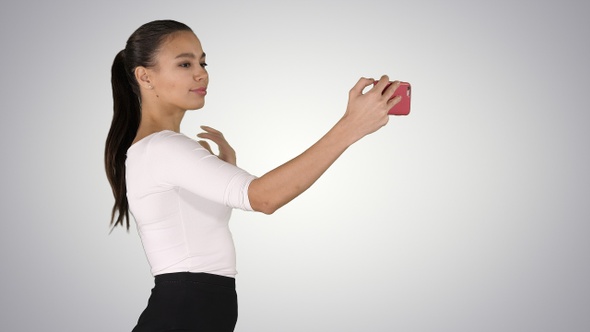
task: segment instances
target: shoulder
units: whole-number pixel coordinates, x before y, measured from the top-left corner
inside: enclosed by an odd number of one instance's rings
[[[135,142],[131,145],[130,150],[141,150],[150,149],[156,147],[171,145],[177,144],[189,141],[194,141],[189,138],[183,134],[179,133],[169,130],[164,130],[162,131],[156,132],[149,134]]]
[[[176,142],[183,141],[189,138],[183,134],[179,133],[169,130],[164,130],[152,134],[145,138],[150,146],[166,144],[173,144]]]
[[[165,130],[156,132],[149,135],[136,142],[128,149],[127,153],[133,155],[149,153],[149,154],[156,153],[156,154],[163,153],[171,153],[177,151],[188,150],[192,151],[197,150],[202,150],[207,151],[197,141],[192,139],[181,133],[179,133],[169,130]]]
[[[210,153],[195,140],[190,138],[183,134],[168,130],[164,130],[153,134],[146,138],[146,150],[150,155],[169,156],[178,156],[178,154],[183,154],[187,152],[191,152],[193,153],[197,151],[208,154]]]

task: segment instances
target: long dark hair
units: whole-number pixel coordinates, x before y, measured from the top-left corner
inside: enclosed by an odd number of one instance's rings
[[[115,200],[111,215],[111,226],[125,225],[129,231],[129,208],[126,193],[125,167],[126,153],[137,133],[141,119],[141,96],[139,86],[134,73],[135,69],[139,66],[149,68],[155,65],[157,52],[164,41],[175,32],[184,31],[192,31],[187,25],[171,20],[159,20],[147,23],[138,28],[128,39],[125,48],[116,55],[112,67],[112,77],[111,81],[114,105],[114,113],[110,129],[106,140],[105,151],[105,166],[107,177],[110,183]]]

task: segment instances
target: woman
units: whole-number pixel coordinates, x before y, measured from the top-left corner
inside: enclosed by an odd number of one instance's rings
[[[126,48],[116,55],[112,68],[114,114],[105,149],[105,166],[115,199],[111,220],[112,225],[129,225],[129,211],[133,214],[156,283],[147,306],[133,331],[233,331],[237,318],[237,302],[235,288],[235,251],[228,223],[233,208],[271,214],[310,187],[349,146],[364,136],[377,130],[388,122],[388,110],[400,100],[390,98],[399,84],[395,82],[388,87],[388,76],[383,76],[369,91],[363,94],[364,89],[374,83],[373,79],[361,78],[351,90],[345,115],[320,140],[299,156],[260,177],[256,177],[237,167],[235,153],[220,131],[204,126],[198,137],[212,141],[220,147],[218,156],[212,153],[208,143],[191,139],[180,133],[180,123],[186,111],[200,109],[204,104],[208,82],[204,52],[198,38],[187,25],[169,20],[149,22],[136,30],[127,41]]]

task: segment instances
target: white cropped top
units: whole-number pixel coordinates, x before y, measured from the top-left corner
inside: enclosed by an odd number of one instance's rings
[[[223,161],[213,155],[196,141],[182,134],[166,130],[149,135],[128,148],[126,163],[126,176],[127,194],[130,210],[136,221],[140,237],[153,275],[176,272],[203,272],[233,277],[237,274],[234,243],[228,225],[232,208],[252,211],[248,197],[248,187],[254,176],[239,168]]]

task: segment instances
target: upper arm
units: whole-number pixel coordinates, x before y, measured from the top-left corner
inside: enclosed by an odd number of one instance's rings
[[[151,142],[148,153],[150,172],[155,181],[161,184],[180,187],[214,202],[234,208],[252,210],[248,197],[248,188],[254,176],[235,166],[221,160],[213,155],[196,141],[180,134],[170,132]]]

